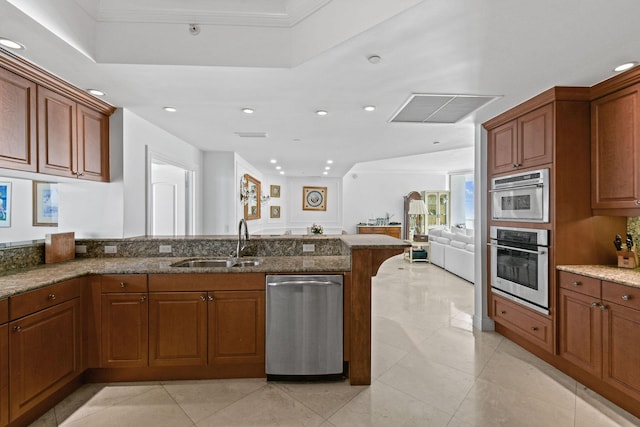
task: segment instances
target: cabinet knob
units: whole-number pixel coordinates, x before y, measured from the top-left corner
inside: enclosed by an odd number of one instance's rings
[[[56,299],[56,295],[54,294],[49,294],[47,298],[48,298],[48,300],[52,301]]]
[[[200,297],[201,301],[206,301],[206,297],[202,295]]]
[[[79,177],[86,175],[82,172],[81,172],[76,175]]]
[[[125,282],[120,282],[120,286],[121,288],[125,288],[126,285]]]
[[[214,298],[212,296],[208,296],[208,300],[210,301],[214,301]]]
[[[507,311],[503,310],[502,309],[501,314],[505,315],[503,314],[506,314],[506,312]]]
[[[640,200],[636,200],[636,205],[639,205],[640,207]]]
[[[598,307],[599,305],[599,303],[597,302],[592,302],[591,305],[593,307]]]
[[[600,307],[601,310],[603,311],[607,309],[608,308],[605,304],[601,304]]]
[[[20,332],[22,329],[22,327],[17,325],[18,326],[14,326],[13,329],[13,331],[18,332]]]
[[[533,326],[529,329],[532,331],[537,331],[538,329],[538,327]]]
[[[627,294],[621,296],[622,300],[627,301],[628,301],[632,298],[631,297],[630,295],[625,295]]]
[[[573,283],[572,281],[572,285],[575,287],[580,286],[582,283],[578,281],[574,281]]]
[[[140,302],[145,302],[146,300],[146,296],[142,296],[140,299]]]

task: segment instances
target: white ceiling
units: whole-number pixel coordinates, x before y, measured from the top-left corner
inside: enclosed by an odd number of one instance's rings
[[[343,176],[358,162],[360,169],[387,169],[424,167],[448,171],[473,168],[472,156],[455,154],[473,146],[476,125],[554,85],[590,86],[613,75],[612,68],[622,62],[640,60],[640,38],[636,34],[640,3],[634,0],[536,0],[423,0],[169,0],[0,0],[0,35],[27,45],[19,54],[82,88],[96,87],[108,93],[105,99],[117,107],[124,107],[204,151],[235,151],[265,174],[276,173],[269,161],[274,157],[289,176],[320,176],[328,158],[334,161],[329,177]],[[455,124],[388,123],[412,93],[500,96],[497,100]],[[239,138],[237,132],[267,132],[267,138]],[[195,36],[189,33],[189,23],[199,24],[200,33]],[[366,57],[375,54],[383,59],[376,65],[369,63]],[[171,115],[161,109],[169,104],[179,110]],[[252,116],[241,112],[243,106],[256,109]],[[323,118],[314,114],[319,108],[330,112]],[[375,112],[362,111],[364,105],[376,105]],[[387,167],[378,161],[398,158]],[[416,156],[417,164],[409,163],[409,156]]]

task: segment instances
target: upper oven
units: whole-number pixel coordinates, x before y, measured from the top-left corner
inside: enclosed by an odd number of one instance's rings
[[[544,223],[549,222],[549,168],[493,178],[491,182],[491,212],[492,220],[539,222]]]

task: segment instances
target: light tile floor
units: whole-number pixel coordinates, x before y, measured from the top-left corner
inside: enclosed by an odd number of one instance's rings
[[[639,420],[496,333],[473,330],[471,324],[473,309],[473,286],[433,265],[406,262],[399,255],[385,262],[373,282],[372,385],[353,387],[346,382],[312,383],[281,383],[255,379],[96,384],[86,384],[35,422],[35,426],[245,426],[484,426],[640,426]]]

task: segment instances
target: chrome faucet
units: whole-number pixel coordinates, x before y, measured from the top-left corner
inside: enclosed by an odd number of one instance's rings
[[[236,253],[236,259],[240,258],[241,254],[241,251],[245,249],[246,245],[246,242],[250,240],[249,236],[248,227],[245,219],[244,218],[240,220],[238,230],[238,237]],[[242,237],[242,230],[244,224],[244,244],[241,245]]]

